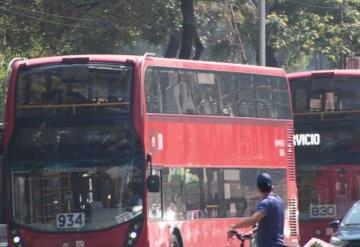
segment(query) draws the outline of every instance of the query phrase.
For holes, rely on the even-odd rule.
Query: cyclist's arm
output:
[[[234,224],[230,227],[230,230],[235,230],[233,229],[241,228],[250,227],[257,224],[265,215],[265,213],[261,211],[257,211],[250,217],[244,218],[240,223]]]

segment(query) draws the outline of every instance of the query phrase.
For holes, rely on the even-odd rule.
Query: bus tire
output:
[[[170,247],[181,247],[179,243],[179,241],[176,235],[174,233],[171,237],[170,242]]]

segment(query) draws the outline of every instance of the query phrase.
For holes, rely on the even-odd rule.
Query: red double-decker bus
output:
[[[300,242],[305,243],[312,237],[318,237],[328,242],[332,233],[329,223],[334,218],[341,219],[352,204],[359,199],[360,191],[360,130],[359,126],[360,114],[360,71],[354,70],[332,70],[328,71],[312,71],[288,74],[292,95],[294,117],[295,133],[294,141],[296,157],[296,168],[299,198]]]
[[[272,175],[276,191],[286,202],[286,240],[289,245],[296,246],[298,237],[296,213],[297,203],[293,146],[293,125],[288,84],[284,70],[231,64],[158,58],[150,55],[141,56],[107,55],[80,55],[18,60],[13,62],[9,76],[4,139],[5,153],[5,166],[6,220],[10,247],[34,247],[57,246],[65,247],[176,246],[218,246],[227,244],[226,229],[239,218],[251,215],[259,198],[255,185],[256,175],[265,170]]]

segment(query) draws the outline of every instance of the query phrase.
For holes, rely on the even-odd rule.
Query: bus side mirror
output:
[[[157,175],[149,175],[147,179],[147,181],[148,191],[153,193],[160,192],[160,177]]]

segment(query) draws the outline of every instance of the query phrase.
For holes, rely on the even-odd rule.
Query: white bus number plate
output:
[[[332,218],[336,217],[336,205],[334,204],[323,204],[321,205],[310,205],[310,218]]]
[[[83,213],[65,213],[63,214],[57,214],[56,218],[57,224],[57,228],[63,229],[66,228],[80,228],[85,226],[85,214]]]

